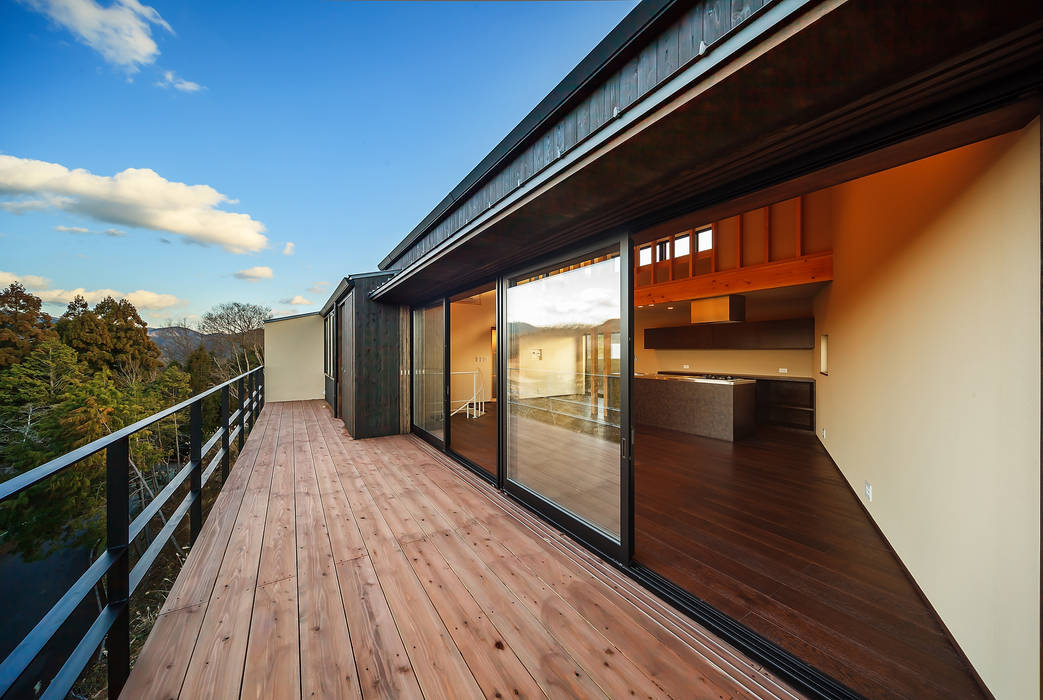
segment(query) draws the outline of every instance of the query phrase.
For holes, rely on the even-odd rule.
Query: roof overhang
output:
[[[352,274],[342,278],[338,285],[331,294],[318,313],[324,316],[328,314],[333,308],[338,303],[354,288],[356,280],[382,277],[389,278],[398,271],[393,270],[387,271],[378,271]]]
[[[898,16],[867,0],[835,0],[819,3],[780,2],[731,36],[717,49],[650,93],[646,98],[408,267],[372,294],[380,300],[417,303],[478,283],[529,260],[612,230],[635,232],[681,214],[718,205],[842,163],[860,163],[841,172],[846,179],[897,164],[871,158],[873,153],[889,151],[895,160],[925,157],[929,152],[894,151],[895,144],[919,139],[922,147],[944,150],[1024,125],[1038,109],[1043,21],[1034,2],[1016,2],[1017,7],[933,0],[905,5]],[[952,139],[930,139],[929,134],[944,129]]]
[[[576,104],[592,85],[596,85],[636,51],[645,40],[674,18],[688,4],[679,0],[642,0],[593,50],[520,122],[377,266],[383,270],[388,269],[403,253],[523,148],[547,125],[552,123]]]
[[[262,324],[267,324],[279,322],[299,319],[311,316],[317,316],[321,314],[318,312],[306,312],[308,313],[297,314],[288,316],[271,318],[263,320]]]

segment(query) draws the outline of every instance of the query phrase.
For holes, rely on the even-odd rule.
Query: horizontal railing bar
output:
[[[105,607],[92,624],[72,653],[49,684],[42,695],[40,700],[64,700],[95,652],[101,644],[112,625],[127,605],[127,601],[114,605],[110,604]]]
[[[190,491],[168,519],[166,523],[142,555],[131,571],[129,577],[129,593],[132,595],[164,546],[180,523],[197,496]]]
[[[91,565],[14,649],[0,664],[0,696],[3,696],[38,655],[89,592],[107,573],[119,556],[126,556],[126,550],[116,553],[106,550]]]
[[[238,426],[236,426],[234,430],[233,429],[229,435],[229,442],[233,442],[238,436],[240,430]]]
[[[201,455],[205,455],[219,442],[223,432],[223,428],[219,428],[215,434],[201,447]]]
[[[129,542],[133,542],[152,518],[167,501],[172,493],[184,483],[194,465],[189,461],[182,469],[152,500],[131,523],[129,527]]]
[[[201,485],[205,486],[209,478],[212,474],[225,454],[224,447],[217,452],[212,460],[204,470],[201,476]]]
[[[0,484],[0,502],[1,502],[60,472],[79,461],[104,449],[110,445],[184,409],[232,384],[242,378],[262,370],[263,366],[256,368],[190,398],[183,402],[138,421],[133,424],[67,453],[34,469],[19,475]]]
[[[233,423],[237,421],[240,413],[241,413],[241,409],[242,408],[238,409],[233,413],[229,416],[229,424]]]

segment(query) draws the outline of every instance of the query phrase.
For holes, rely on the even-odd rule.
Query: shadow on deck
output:
[[[267,403],[170,594],[122,694],[128,698],[454,697],[794,697],[793,693],[758,666],[411,435],[353,441],[322,401]]]

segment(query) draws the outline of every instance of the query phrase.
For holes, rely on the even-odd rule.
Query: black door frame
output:
[[[448,297],[440,299],[435,299],[430,302],[409,307],[409,360],[410,364],[409,379],[409,400],[410,428],[411,432],[442,451],[446,451],[446,447],[448,436],[448,422],[445,412],[445,407],[448,402],[448,386],[446,382],[445,364],[448,352],[448,341],[445,335],[448,321]],[[440,304],[442,305],[443,319],[443,439],[438,438],[416,424],[415,419],[414,389],[415,375],[414,351],[415,347],[415,333],[414,312],[432,308]]]
[[[498,401],[508,397],[508,345],[506,318],[507,291],[511,279],[566,261],[618,248],[620,264],[620,458],[620,537],[618,542],[564,509],[520,484],[509,480],[507,474],[509,451],[507,424],[509,409],[498,408],[499,447],[498,485],[501,490],[565,531],[588,547],[608,557],[619,565],[629,568],[633,555],[633,474],[630,387],[632,375],[632,249],[629,233],[616,231],[607,233],[585,244],[541,259],[499,276],[497,287],[497,321]]]

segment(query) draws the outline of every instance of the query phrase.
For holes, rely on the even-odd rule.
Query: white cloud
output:
[[[144,228],[177,234],[193,242],[218,245],[233,253],[257,252],[267,246],[264,225],[245,214],[219,210],[218,206],[235,201],[207,185],[190,185],[166,180],[153,170],[130,168],[111,176],[99,176],[82,169],[71,170],[59,164],[0,154],[0,197],[21,198],[0,202],[0,207],[19,214],[52,207],[107,223]]]
[[[286,299],[282,299],[279,303],[289,305],[301,305],[308,306],[313,305],[313,302],[307,299],[300,295],[293,296],[295,297]]]
[[[44,277],[33,275],[20,275],[8,272],[0,271],[0,287],[5,288],[14,282],[19,282],[28,288],[47,288],[51,281]]]
[[[283,250],[282,254],[286,256],[294,255],[295,250],[295,244],[292,242],[287,242]]]
[[[16,281],[20,282],[35,295],[41,298],[45,303],[62,305],[69,304],[77,295],[83,297],[89,304],[95,304],[107,297],[128,299],[138,310],[161,310],[186,303],[174,295],[158,293],[146,290],[139,290],[129,293],[108,289],[88,290],[82,287],[70,290],[50,287],[50,279],[34,275],[21,275],[0,271],[0,286],[5,287]]]
[[[329,287],[329,282],[325,281],[318,281],[306,290],[313,294],[321,294],[323,290]]]
[[[153,63],[160,52],[152,36],[153,25],[173,34],[173,30],[154,8],[142,4],[136,0],[116,0],[108,6],[102,6],[93,0],[23,0],[26,4],[68,30],[81,42],[95,50],[108,62],[134,74],[141,65]]]
[[[163,78],[155,83],[158,87],[171,88],[184,92],[196,92],[202,90],[203,86],[197,83],[178,77],[173,71],[168,70],[163,72]]]
[[[108,228],[103,231],[93,231],[84,227],[59,225],[54,227],[55,231],[78,234],[91,234],[104,235],[112,237],[122,237],[126,235],[124,231],[113,228]]]
[[[263,279],[270,279],[274,276],[271,268],[267,266],[254,266],[234,273],[234,278],[252,281],[257,281]]]
[[[53,198],[41,199],[32,199],[20,198],[9,201],[0,201],[0,208],[15,214],[24,214],[29,212],[45,210],[60,205]]]

